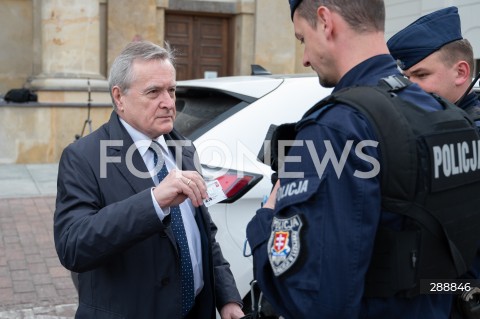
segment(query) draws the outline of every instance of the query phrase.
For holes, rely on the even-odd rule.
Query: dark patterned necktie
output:
[[[178,248],[180,255],[180,261],[181,267],[180,271],[182,292],[182,317],[185,317],[194,304],[195,295],[194,294],[194,285],[193,272],[187,238],[181,213],[179,206],[170,206],[170,213],[172,221],[172,230],[176,239]],[[154,155],[154,167],[157,167],[159,156],[160,155],[163,162],[162,168],[157,174],[159,183],[169,174],[165,164],[161,150],[159,145],[150,148]],[[155,149],[159,150],[158,155]],[[154,141],[153,143],[158,143]]]

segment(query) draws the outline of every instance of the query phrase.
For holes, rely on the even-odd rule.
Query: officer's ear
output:
[[[465,61],[462,60],[457,62],[454,66],[456,73],[455,83],[458,87],[462,85],[466,82],[470,83],[471,79],[471,70],[469,64]]]
[[[331,32],[332,29],[333,31],[333,20],[332,11],[325,6],[321,6],[317,8],[317,27],[326,32]]]

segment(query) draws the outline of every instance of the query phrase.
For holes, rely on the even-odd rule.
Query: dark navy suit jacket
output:
[[[181,292],[178,254],[168,216],[163,222],[158,218],[153,205],[150,192],[154,184],[151,178],[140,178],[131,173],[130,165],[134,165],[138,171],[147,171],[146,167],[130,136],[120,122],[116,113],[112,112],[110,120],[96,131],[70,145],[64,150],[59,164],[58,189],[54,219],[54,236],[57,253],[62,264],[68,269],[79,273],[79,306],[75,318],[93,319],[98,318],[143,318],[180,318],[180,300]],[[229,265],[223,257],[219,244],[215,240],[216,228],[205,206],[195,209],[196,219],[202,240],[203,270],[204,286],[192,311],[192,318],[215,318],[215,305],[221,307],[231,301],[241,302]],[[182,150],[182,165],[179,169],[194,170],[195,148],[187,145]],[[168,140],[186,140],[174,130],[164,137]]]

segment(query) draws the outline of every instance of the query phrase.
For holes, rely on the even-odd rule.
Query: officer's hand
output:
[[[203,204],[203,199],[208,198],[206,185],[201,175],[195,171],[191,171],[172,170],[169,173],[158,186],[154,188],[153,193],[160,207],[164,208],[180,204],[187,198],[189,198],[194,206],[197,207]]]
[[[263,208],[267,208],[274,209],[275,207],[277,191],[280,185],[280,180],[277,180],[276,184],[275,184],[269,197],[265,203],[264,202]]]
[[[221,308],[220,314],[222,319],[238,319],[243,317],[244,315],[243,311],[242,311],[240,306],[236,303],[231,302],[233,303],[228,303]]]

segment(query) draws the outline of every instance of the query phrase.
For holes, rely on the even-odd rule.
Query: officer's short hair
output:
[[[312,27],[316,27],[317,17],[316,13],[319,6],[324,6],[341,15],[351,28],[361,32],[384,31],[385,27],[385,6],[383,0],[307,0],[302,0],[295,8],[299,15],[307,21]]]
[[[438,52],[440,53],[441,59],[446,65],[451,66],[461,60],[466,61],[469,65],[470,68],[473,72],[474,68],[474,58],[473,49],[471,43],[466,39],[462,39],[447,44],[442,47]]]

